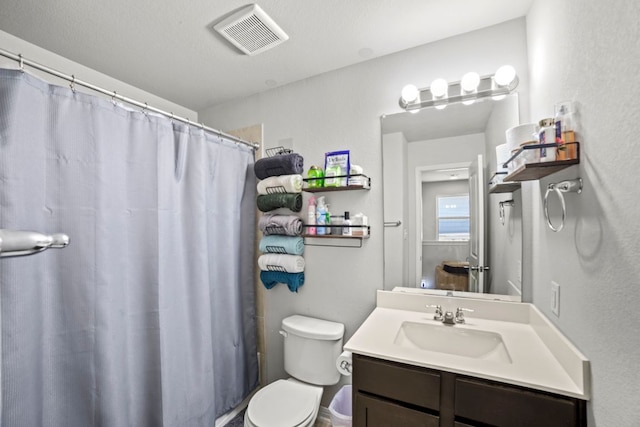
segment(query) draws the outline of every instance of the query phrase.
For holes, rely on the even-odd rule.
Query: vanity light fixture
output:
[[[496,100],[501,99],[515,90],[519,83],[518,77],[514,68],[508,64],[499,68],[495,74],[482,76],[474,72],[466,73],[459,82],[449,83],[445,80],[440,78],[433,81],[429,87],[419,89],[412,85],[408,85],[404,87],[398,104],[407,111],[413,112],[428,107],[445,108],[447,105],[460,102],[469,105],[479,99],[491,97]]]

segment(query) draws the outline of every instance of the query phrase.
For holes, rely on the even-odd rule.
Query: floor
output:
[[[228,423],[227,423],[225,427],[243,427],[244,423],[244,415],[245,411],[244,410],[241,412]],[[315,427],[331,427],[331,423],[329,420],[318,417],[315,424]]]
[[[244,423],[244,416],[245,410],[241,412],[228,423],[227,423],[225,427],[243,427]]]

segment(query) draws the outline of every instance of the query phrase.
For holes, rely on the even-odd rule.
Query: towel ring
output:
[[[499,215],[501,223],[504,227],[505,221],[505,215],[504,206],[508,206],[510,207],[514,206],[514,201],[512,200],[505,200],[507,201],[503,201],[499,202]]]
[[[566,216],[566,206],[563,193],[572,192],[579,194],[582,192],[582,178],[564,181],[557,183],[550,183],[547,188],[544,198],[544,213],[547,224],[552,231],[557,232],[561,231],[564,227]],[[548,201],[549,195],[552,191],[556,193],[561,203],[562,211],[561,222],[557,227],[553,225],[548,212]]]

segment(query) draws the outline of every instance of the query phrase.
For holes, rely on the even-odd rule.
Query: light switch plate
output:
[[[551,309],[554,314],[558,317],[559,317],[560,304],[560,285],[552,280],[551,285]]]

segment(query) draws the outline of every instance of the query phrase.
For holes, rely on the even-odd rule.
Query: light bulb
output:
[[[401,94],[402,99],[407,103],[410,103],[414,101],[418,98],[419,94],[419,90],[418,89],[415,85],[410,84],[403,87]]]
[[[430,90],[434,98],[441,98],[447,96],[448,90],[448,84],[446,80],[440,78],[433,81],[430,86]]]
[[[463,91],[468,93],[477,91],[480,81],[480,77],[478,73],[470,72],[465,74],[462,78],[461,83],[461,87]]]
[[[500,86],[506,86],[510,84],[516,77],[516,73],[515,68],[509,65],[506,65],[499,68],[496,72],[494,76],[494,81]]]

